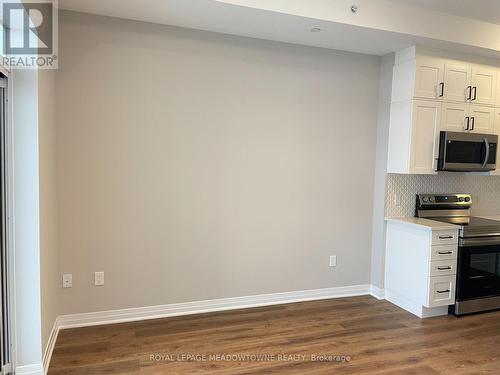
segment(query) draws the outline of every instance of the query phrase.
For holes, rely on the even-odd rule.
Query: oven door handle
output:
[[[470,247],[489,246],[500,245],[500,236],[497,236],[493,237],[486,237],[466,238],[460,239],[459,246],[460,247]]]
[[[484,138],[484,142],[486,147],[486,153],[483,165],[482,164],[482,168],[485,168],[489,160],[490,152],[490,147],[489,142],[487,138]]]

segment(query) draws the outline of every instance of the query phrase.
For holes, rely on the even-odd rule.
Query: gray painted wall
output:
[[[62,13],[60,29],[60,67],[57,78],[57,167],[60,273],[73,273],[73,288],[61,291],[62,314],[248,295],[370,283],[370,266],[377,115],[380,62],[378,57],[318,49],[72,13]],[[93,287],[93,272],[106,272],[106,286]],[[327,267],[330,254],[338,254],[338,268]]]

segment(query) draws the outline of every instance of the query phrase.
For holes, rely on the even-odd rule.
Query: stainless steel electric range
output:
[[[459,225],[459,233],[456,302],[454,306],[450,306],[450,312],[456,315],[461,315],[489,310],[500,309],[500,221],[471,216],[472,197],[468,194],[421,194],[417,196],[416,216],[429,219]]]

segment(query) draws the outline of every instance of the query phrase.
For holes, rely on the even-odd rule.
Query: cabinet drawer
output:
[[[454,275],[456,274],[456,270],[457,260],[455,259],[452,259],[448,260],[442,260],[430,262],[430,275],[431,277],[436,276],[443,276]]]
[[[435,231],[432,232],[432,245],[453,244],[454,244],[458,243],[458,228],[457,230]]]
[[[455,244],[451,245],[440,245],[432,246],[431,251],[431,261],[435,261],[453,259],[457,259],[457,256],[458,246]]]
[[[429,278],[429,294],[428,307],[433,307],[450,305],[455,303],[455,295],[456,279],[456,275],[451,275],[449,276],[438,276]]]

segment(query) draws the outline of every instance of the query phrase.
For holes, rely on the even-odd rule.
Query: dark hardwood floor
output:
[[[500,374],[500,311],[458,318],[448,316],[421,320],[385,301],[379,301],[371,297],[359,297],[309,302],[233,311],[67,330],[60,332],[52,358],[49,375],[74,374],[82,375],[103,374],[388,374],[394,375],[431,374]]]

